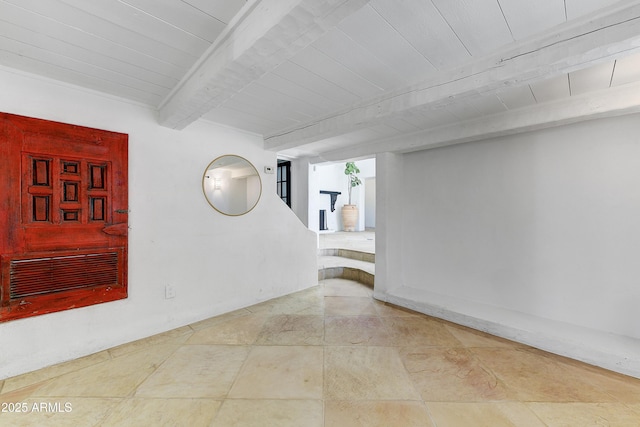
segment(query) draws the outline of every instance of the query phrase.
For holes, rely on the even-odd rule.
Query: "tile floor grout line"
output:
[[[282,298],[275,298],[273,303],[248,314],[255,319],[237,325],[252,325],[248,332],[238,332],[244,341],[233,344],[204,343],[199,345],[246,349],[226,391],[216,398],[184,397],[170,391],[161,396],[143,397],[135,395],[143,384],[182,349],[195,344],[187,344],[196,331],[192,326],[186,341],[178,338],[170,344],[144,345],[141,349],[118,356],[125,357],[138,351],[151,353],[156,345],[171,346],[163,351],[173,350],[126,396],[114,397],[114,404],[95,425],[111,422],[124,416],[134,416],[132,408],[161,406],[163,401],[173,401],[188,408],[213,402],[204,419],[211,427],[227,425],[231,417],[250,417],[257,400],[263,409],[270,400],[280,408],[315,408],[314,426],[334,426],[337,420],[353,419],[357,416],[374,417],[372,410],[382,411],[377,416],[384,417],[382,408],[391,408],[396,416],[410,409],[422,421],[419,425],[435,427],[465,414],[486,419],[491,414],[513,422],[519,416],[539,427],[570,410],[593,415],[609,414],[617,420],[640,420],[640,382],[629,381],[629,391],[636,393],[623,402],[626,389],[615,393],[620,376],[609,376],[582,363],[558,358],[548,353],[453,324],[419,313],[408,315],[405,310],[389,304],[365,304],[373,313],[365,314],[357,298],[373,300],[370,291],[366,297],[350,295],[354,281],[337,279],[335,283],[348,287],[328,286],[330,281],[319,282],[319,286]],[[269,389],[253,398],[241,392],[230,398],[229,393],[238,382],[253,351],[281,346],[281,355],[312,353],[315,361],[321,355],[322,364],[311,371],[322,381],[319,398],[271,397]],[[329,335],[331,319],[353,319],[353,337],[363,336],[363,343],[349,343],[350,335]],[[493,382],[490,378],[500,382],[501,388],[508,389],[504,394],[481,394],[476,380]],[[352,373],[356,383],[341,377],[340,371],[349,367],[356,368]],[[308,341],[308,331],[321,331],[321,340]],[[284,374],[273,378],[273,388],[283,387]],[[526,381],[526,374],[549,381],[537,384]],[[386,360],[392,360],[393,369],[376,371]],[[366,318],[377,319],[381,327],[373,326],[361,320]],[[301,358],[294,364],[302,367],[298,374],[309,369]],[[457,385],[448,390],[437,389],[446,382]],[[244,388],[253,386],[250,374],[244,380]],[[425,394],[425,379],[435,392]],[[340,392],[328,389],[329,383],[344,389]],[[587,393],[577,390],[582,384],[593,391]],[[290,354],[286,348],[304,347]],[[357,391],[368,384],[374,384],[371,389]],[[216,328],[220,324],[214,323],[203,330]],[[268,323],[282,316],[283,322]],[[0,380],[0,393],[7,384]],[[114,360],[112,353],[109,358],[95,364]],[[84,399],[99,399],[99,397],[77,396]],[[220,334],[218,339],[227,339],[228,335]],[[389,338],[373,338],[394,334]],[[276,363],[278,355],[268,363]],[[236,318],[225,319],[232,323]],[[393,378],[394,373],[402,378]]]

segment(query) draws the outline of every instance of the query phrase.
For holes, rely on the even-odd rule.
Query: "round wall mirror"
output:
[[[234,155],[223,155],[212,161],[207,167],[204,173],[202,183],[204,194],[209,204],[219,212],[226,215],[235,216],[246,214],[256,206],[260,198],[262,190],[261,179],[255,167],[249,161],[242,157]]]

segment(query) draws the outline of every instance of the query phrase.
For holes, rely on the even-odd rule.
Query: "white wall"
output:
[[[381,278],[381,288],[376,277],[377,297],[612,369],[640,377],[640,317],[639,313],[640,243],[640,116],[634,115],[588,122],[492,140],[453,146],[402,155],[400,161],[393,160],[384,172],[385,182],[402,182],[399,212],[388,214],[404,225],[394,235],[377,235],[383,245],[377,255],[377,260],[399,275],[394,280],[390,277]],[[402,269],[393,268],[398,256],[386,247],[401,251]]]
[[[313,171],[308,158],[291,159],[291,168],[290,172],[291,184],[291,208],[296,215],[302,222],[306,226],[314,231],[318,230],[317,206],[310,206],[309,193],[315,190],[311,188],[312,183],[309,177]],[[320,189],[315,189],[316,193]],[[315,228],[312,227],[315,223]]]
[[[339,163],[324,165],[316,165],[316,169],[315,178],[319,186],[319,190],[342,192],[337,197],[335,204],[335,210],[331,213],[330,204],[330,195],[322,194],[317,195],[318,200],[317,204],[318,208],[326,210],[327,220],[327,225],[329,230],[338,231],[342,230],[341,209],[343,205],[348,203],[348,199],[346,181],[346,177],[344,174],[344,164]],[[309,195],[312,197],[316,195]]]
[[[275,175],[263,175],[264,165],[276,164],[275,154],[262,149],[262,138],[202,121],[180,132],[158,126],[152,111],[144,107],[70,86],[0,68],[0,111],[121,132],[129,134],[129,299],[9,322],[0,323],[0,379],[88,354],[317,284],[316,235],[305,227],[275,193]],[[201,185],[203,172],[211,160],[223,154],[237,154],[253,162],[263,181],[262,197],[256,208],[247,215],[236,217],[224,216],[212,209],[204,198]],[[175,299],[164,299],[164,288],[171,283],[177,291]]]
[[[365,227],[371,229],[375,229],[376,219],[376,177],[366,178],[365,181]]]

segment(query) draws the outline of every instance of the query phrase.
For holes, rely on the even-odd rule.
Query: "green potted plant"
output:
[[[344,231],[355,231],[358,219],[358,206],[352,203],[352,189],[357,186],[363,184],[357,175],[360,171],[354,162],[347,162],[345,166],[345,170],[344,172],[348,179],[348,204],[342,206],[342,213],[343,227]]]

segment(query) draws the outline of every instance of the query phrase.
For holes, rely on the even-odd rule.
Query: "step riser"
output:
[[[374,283],[374,275],[365,271],[356,268],[346,267],[330,267],[328,268],[319,269],[318,274],[318,280],[337,278],[345,279],[357,281],[373,289]]]
[[[318,256],[336,256],[362,261],[368,262],[375,263],[375,254],[371,253],[364,252],[345,249],[338,249],[331,248],[327,249],[318,249]]]

